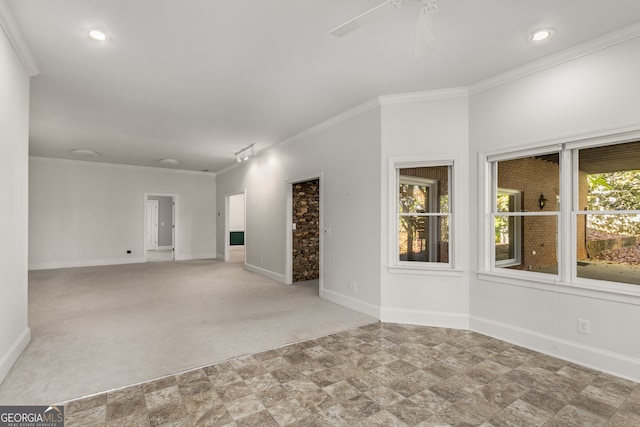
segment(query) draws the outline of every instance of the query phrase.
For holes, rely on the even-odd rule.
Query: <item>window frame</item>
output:
[[[562,220],[561,211],[527,211],[499,212],[497,208],[497,196],[501,190],[509,192],[509,190],[498,187],[498,163],[505,161],[529,158],[541,155],[558,154],[559,159],[558,172],[558,180],[561,193],[564,186],[562,178],[563,170],[567,169],[564,164],[561,151],[555,146],[549,149],[536,150],[535,152],[521,153],[514,157],[508,158],[501,156],[497,159],[490,159],[491,179],[492,186],[490,190],[491,195],[490,218],[490,227],[494,230],[495,218],[500,216],[505,217],[513,217],[519,225],[523,223],[526,217],[537,217],[550,216],[558,218],[556,224],[557,228],[556,239],[556,258],[558,262],[558,272],[554,274],[523,270],[505,270],[505,268],[514,264],[496,262],[495,256],[496,251],[495,242],[495,238],[492,238],[491,248],[490,271],[498,273],[504,272],[509,275],[513,274],[517,277],[521,275],[525,277],[530,275],[539,276],[548,276],[555,280],[562,275],[560,257],[563,252],[561,247],[562,243],[560,236],[564,226]],[[516,259],[518,266],[522,261],[522,251],[520,251],[520,259]],[[518,244],[523,243],[523,238],[520,233]]]
[[[437,207],[437,187],[439,183],[438,180],[398,174],[398,186],[404,184],[424,186],[429,189],[428,196],[429,207],[436,205]],[[395,215],[399,218],[404,216],[409,217],[426,217],[424,218],[443,216],[438,212],[431,212],[431,211],[419,213],[415,212],[402,213],[397,210]],[[436,241],[431,238],[428,239],[429,254],[430,262],[435,254],[436,247]],[[428,233],[429,233],[429,237],[435,235],[437,231],[435,222],[430,221]],[[399,198],[399,193],[396,202],[396,208],[398,208]],[[411,261],[412,263],[417,261]]]
[[[417,274],[460,275],[462,271],[455,269],[456,252],[457,248],[456,239],[456,190],[455,186],[457,181],[455,164],[457,160],[452,157],[438,158],[423,156],[404,156],[400,157],[389,157],[387,178],[388,188],[388,263],[387,268],[390,273]],[[449,235],[448,246],[448,263],[421,261],[399,261],[399,222],[400,214],[398,206],[399,200],[400,170],[407,168],[419,168],[422,167],[448,167],[448,212],[441,212],[427,213],[422,216],[448,217],[448,231]]]
[[[615,145],[640,141],[640,128],[610,134],[600,134],[578,136],[557,142],[549,142],[508,150],[501,150],[487,153],[479,152],[478,159],[478,185],[480,210],[483,214],[479,216],[478,265],[477,277],[482,280],[558,292],[640,304],[640,285],[630,283],[591,279],[577,276],[577,216],[586,212],[578,209],[578,201],[579,170],[578,155],[580,149]],[[494,209],[497,186],[493,165],[500,161],[558,152],[560,160],[560,204],[558,208],[558,275],[524,271],[514,271],[495,268],[495,236],[493,228]],[[591,214],[596,211],[586,211]]]

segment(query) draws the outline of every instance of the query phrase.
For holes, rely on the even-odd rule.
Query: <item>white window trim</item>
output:
[[[573,238],[576,225],[577,205],[578,193],[574,187],[578,184],[576,161],[578,149],[621,144],[640,140],[640,126],[614,131],[607,131],[565,138],[560,141],[548,141],[510,150],[506,149],[486,153],[478,152],[478,201],[481,215],[479,215],[478,266],[477,277],[482,280],[516,286],[523,286],[548,291],[640,305],[640,285],[583,278],[577,277],[577,244]],[[515,159],[549,153],[560,150],[560,200],[570,201],[569,209],[561,208],[559,214],[558,235],[559,267],[558,276],[525,271],[503,271],[493,268],[493,234],[492,217],[494,187],[492,165],[495,161]]]
[[[462,276],[462,271],[455,268],[456,251],[459,246],[456,233],[457,225],[456,206],[457,192],[454,185],[458,180],[458,173],[454,165],[457,159],[453,157],[407,156],[399,157],[389,157],[387,174],[388,194],[388,263],[387,268],[390,273],[428,275]],[[399,216],[397,210],[399,170],[406,168],[432,167],[445,166],[450,166],[449,179],[449,259],[449,263],[423,262],[400,262],[397,241],[398,220]],[[441,214],[431,214],[431,216]]]
[[[438,180],[410,176],[398,175],[398,182],[400,182],[412,185],[424,186],[428,188],[429,199],[428,206],[437,206],[438,201],[437,194]],[[396,210],[396,216],[409,216],[432,217],[445,216],[448,218],[452,217],[450,213],[444,214],[437,212],[409,213],[401,213]],[[430,238],[429,239],[429,254],[430,258],[434,256],[437,245],[437,242]],[[428,234],[430,237],[436,234],[436,223],[430,220]],[[411,265],[408,261],[406,265]],[[428,261],[432,263],[434,261]]]

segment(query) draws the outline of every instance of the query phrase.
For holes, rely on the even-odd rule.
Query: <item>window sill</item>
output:
[[[388,265],[387,267],[389,274],[407,274],[414,275],[437,276],[462,277],[464,271],[451,268],[442,268],[423,266],[415,266],[393,265]]]
[[[479,280],[540,290],[548,292],[554,292],[611,301],[628,303],[636,305],[640,305],[640,285],[609,282],[604,282],[596,284],[589,281],[574,283],[563,282],[556,276],[546,278],[535,275],[528,276],[520,275],[499,273],[492,271],[480,271],[476,273]]]

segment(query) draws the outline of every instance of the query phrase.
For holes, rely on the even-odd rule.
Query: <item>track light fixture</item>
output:
[[[251,157],[255,156],[256,152],[255,151],[255,143],[253,143],[248,146],[242,149],[235,153],[234,153],[236,157],[237,162],[240,162],[248,160]]]

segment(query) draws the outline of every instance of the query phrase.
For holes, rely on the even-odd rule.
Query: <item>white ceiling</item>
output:
[[[255,141],[258,151],[285,139],[362,102],[381,95],[466,86],[626,26],[640,22],[640,0],[439,0],[439,12],[433,17],[436,47],[420,60],[413,57],[415,19],[420,4],[414,2],[340,39],[329,34],[331,29],[383,1],[374,0],[9,0],[10,6],[42,73],[32,79],[30,141],[30,155],[73,159],[70,149],[90,149],[101,153],[94,161],[161,167],[156,160],[169,157],[181,160],[178,169],[219,171],[235,161],[233,153]],[[538,46],[526,41],[530,31],[547,26],[555,30],[554,37]],[[110,40],[101,44],[85,36],[88,28],[98,28],[108,33]]]

